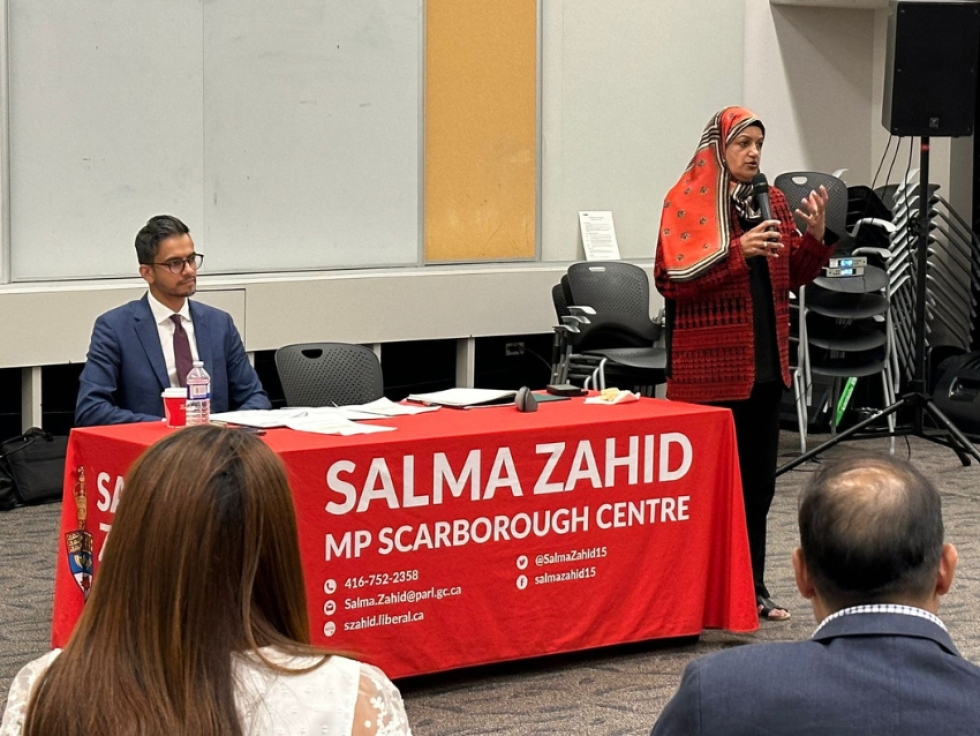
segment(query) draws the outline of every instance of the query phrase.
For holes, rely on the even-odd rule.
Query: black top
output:
[[[755,355],[755,383],[761,383],[782,380],[776,332],[773,295],[769,271],[769,259],[765,257],[755,257],[747,260],[749,268],[750,291],[752,302]],[[833,245],[839,240],[838,236],[830,230],[826,228],[823,242],[827,245]],[[752,223],[740,218],[740,224],[745,232],[759,223]]]
[[[775,324],[774,303],[767,257],[753,257],[748,260],[750,293],[752,304],[755,365],[755,383],[764,383],[781,380],[781,373]],[[739,219],[744,232],[758,224]]]

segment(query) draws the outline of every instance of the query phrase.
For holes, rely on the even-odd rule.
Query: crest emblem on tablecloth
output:
[[[76,517],[78,525],[78,529],[66,533],[66,553],[70,571],[86,600],[91,588],[93,572],[93,552],[94,546],[92,534],[86,529],[87,515],[87,498],[85,490],[84,468],[80,465],[77,470],[77,477],[73,492],[76,508]]]

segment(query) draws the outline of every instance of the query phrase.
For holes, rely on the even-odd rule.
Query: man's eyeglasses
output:
[[[185,266],[189,267],[193,270],[199,270],[203,263],[204,255],[199,253],[195,253],[183,259],[176,258],[163,262],[153,262],[152,265],[163,266],[167,267],[173,274],[181,274]]]

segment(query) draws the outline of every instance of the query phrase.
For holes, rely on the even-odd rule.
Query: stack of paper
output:
[[[382,431],[390,431],[393,427],[379,427],[375,425],[356,425],[354,421],[375,420],[386,417],[418,414],[437,410],[439,406],[407,406],[382,398],[362,405],[315,407],[290,407],[273,410],[243,410],[211,414],[211,420],[216,423],[261,428],[287,427],[299,431],[346,435]]]
[[[268,428],[285,427],[289,420],[306,414],[309,410],[304,408],[289,407],[275,410],[244,410],[216,413],[210,414],[210,420],[215,423],[222,424],[232,424],[242,426],[261,428]]]
[[[413,415],[430,412],[438,410],[439,406],[410,406],[394,402],[383,397],[372,402],[353,407],[365,413],[387,417],[409,415]]]
[[[517,391],[507,390],[481,389],[471,388],[454,388],[446,390],[428,393],[408,395],[407,400],[427,405],[443,406],[458,408],[472,408],[482,406],[489,406],[513,403]]]

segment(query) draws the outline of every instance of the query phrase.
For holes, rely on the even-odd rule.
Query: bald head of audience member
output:
[[[957,560],[956,548],[945,542],[940,497],[936,487],[909,463],[886,456],[860,456],[824,465],[814,473],[800,495],[799,514],[801,546],[792,553],[797,585],[803,596],[811,601],[818,622],[842,608],[866,604],[904,604],[937,613],[940,597],[950,589]]]

